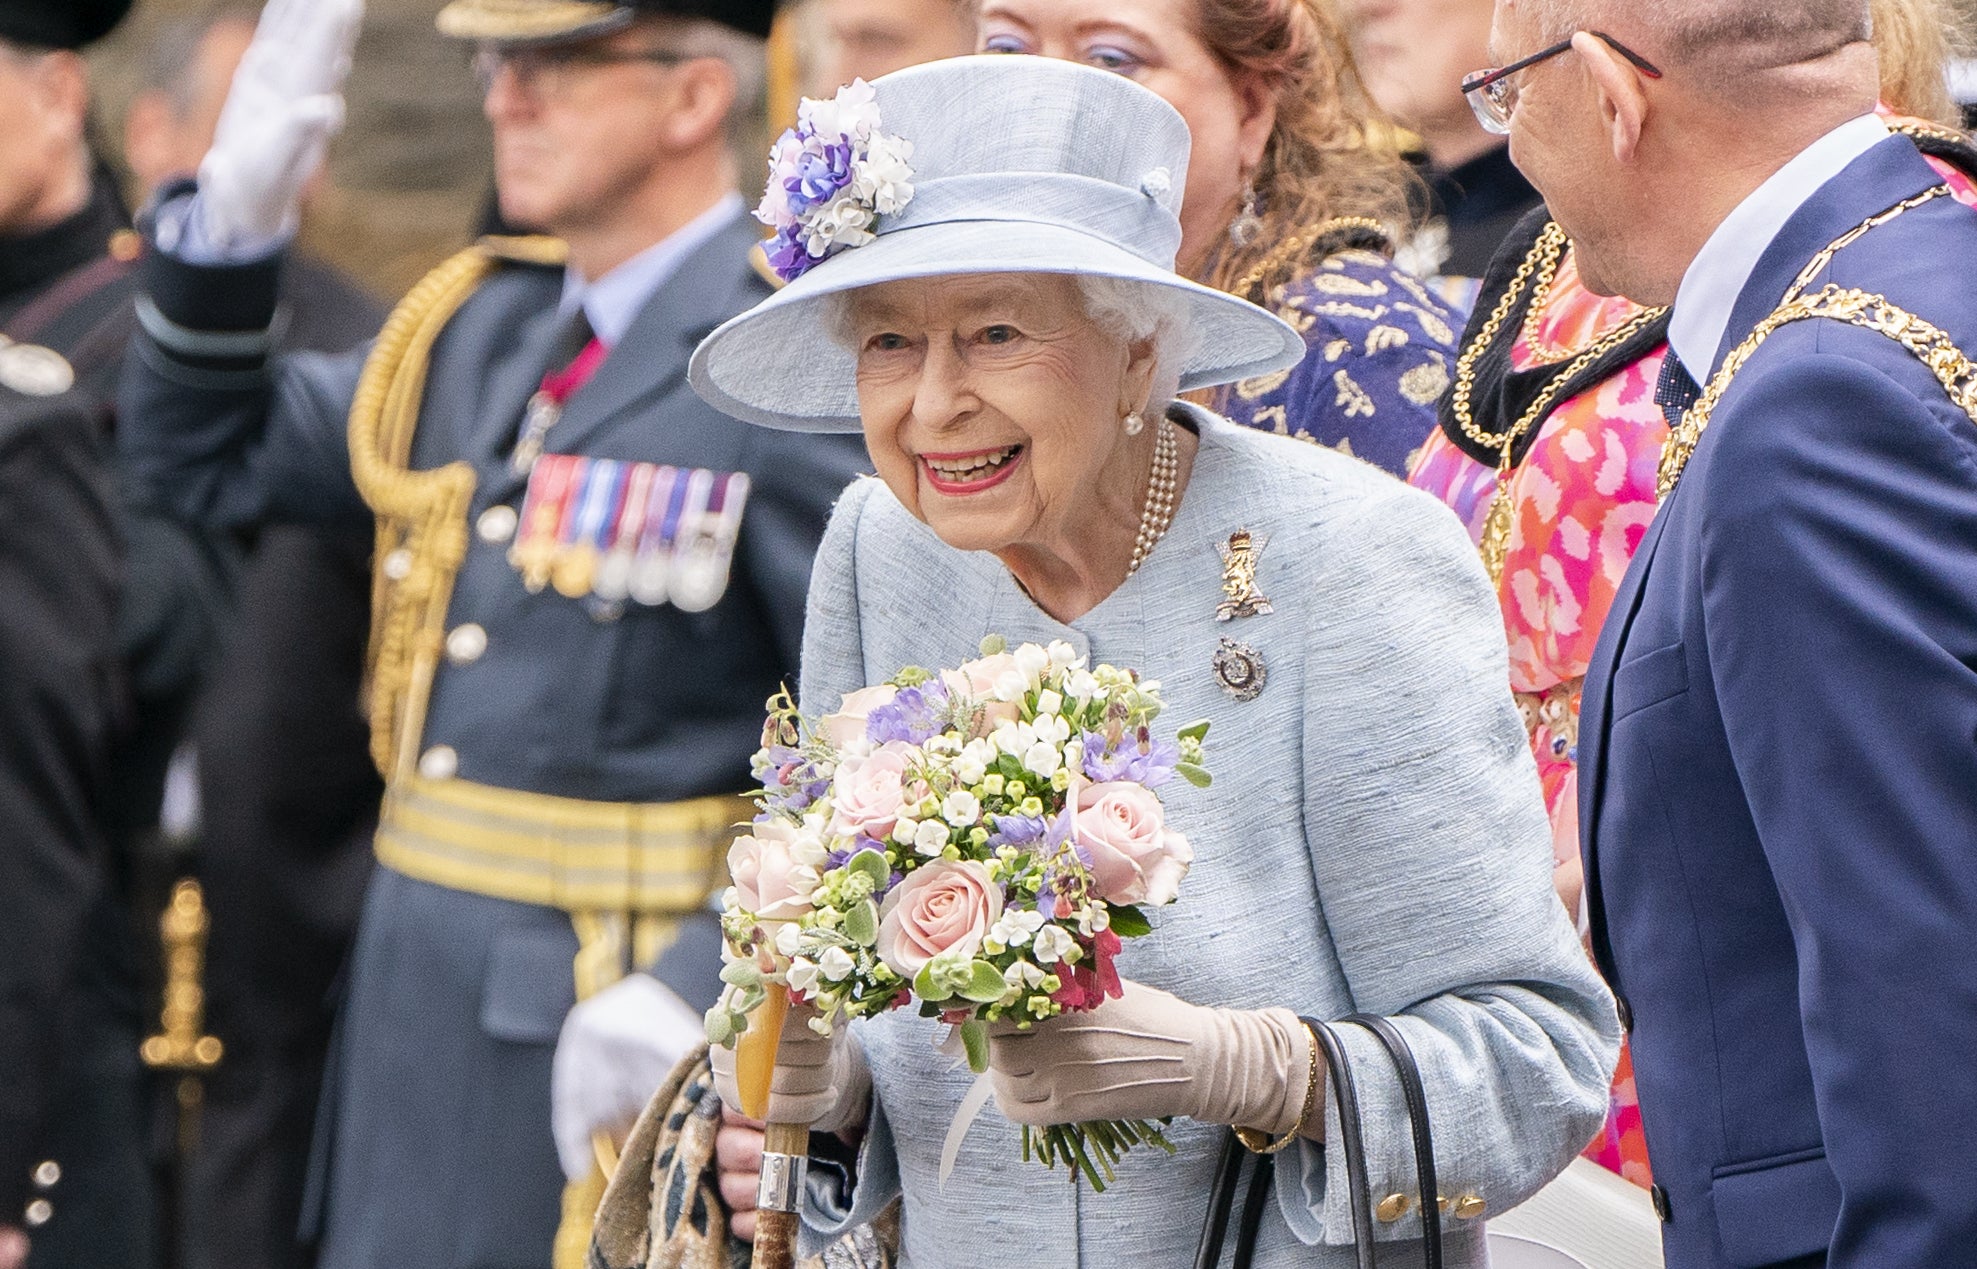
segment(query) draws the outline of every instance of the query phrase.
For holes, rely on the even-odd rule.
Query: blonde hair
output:
[[[1873,41],[1880,55],[1881,99],[1897,113],[1952,127],[1961,127],[1960,112],[1947,86],[1947,70],[1952,57],[1969,46],[1957,13],[1943,0],[1872,0]]]

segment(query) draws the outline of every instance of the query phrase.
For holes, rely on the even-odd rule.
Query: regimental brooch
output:
[[[1224,690],[1237,700],[1246,702],[1255,699],[1264,688],[1267,678],[1267,670],[1260,654],[1252,646],[1223,637],[1211,661],[1217,678]]]
[[[1258,590],[1256,578],[1259,557],[1268,541],[1268,537],[1252,534],[1245,528],[1234,533],[1218,547],[1224,566],[1222,588],[1225,598],[1217,607],[1217,621],[1227,622],[1235,618],[1270,614],[1274,611],[1271,602]]]

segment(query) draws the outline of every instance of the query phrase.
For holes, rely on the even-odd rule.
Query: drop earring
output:
[[[1238,213],[1229,225],[1228,236],[1234,245],[1241,247],[1249,245],[1262,230],[1262,221],[1259,212],[1259,199],[1253,183],[1246,183]]]
[[[1135,437],[1141,434],[1145,425],[1145,421],[1141,412],[1136,410],[1128,414],[1124,420],[1123,426],[1125,434],[1130,437]]]

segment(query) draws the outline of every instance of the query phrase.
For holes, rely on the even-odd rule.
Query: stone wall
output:
[[[328,183],[312,207],[303,238],[314,251],[349,270],[382,298],[403,294],[432,265],[469,240],[487,197],[490,170],[488,133],[464,45],[438,36],[432,19],[445,0],[370,0],[347,94],[348,123],[331,152]],[[114,150],[124,106],[134,89],[135,62],[149,34],[170,18],[203,12],[211,0],[140,0],[128,23],[93,54],[103,136]]]

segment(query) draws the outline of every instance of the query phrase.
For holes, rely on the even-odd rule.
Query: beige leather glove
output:
[[[1022,1032],[1005,1023],[990,1029],[990,1065],[995,1098],[1004,1116],[1015,1122],[1040,1126],[1099,1120],[1138,1120],[1177,1116],[1247,1127],[1276,1137],[1298,1123],[1310,1077],[1310,1042],[1304,1025],[1288,1009],[1230,1010],[1194,1006],[1165,992],[1128,981],[1122,995],[1089,1012],[1063,1014]],[[1316,1099],[1305,1129],[1315,1136],[1323,1119]]]
[[[808,1123],[814,1131],[836,1132],[863,1122],[872,1084],[861,1046],[847,1034],[841,1022],[830,1038],[820,1037],[806,1025],[815,1012],[806,1006],[793,1006],[785,1018],[771,1084],[769,1121],[785,1123]],[[726,1106],[739,1112],[741,1104],[735,1077],[735,1050],[718,1044],[710,1049],[710,1062],[720,1097]]]

